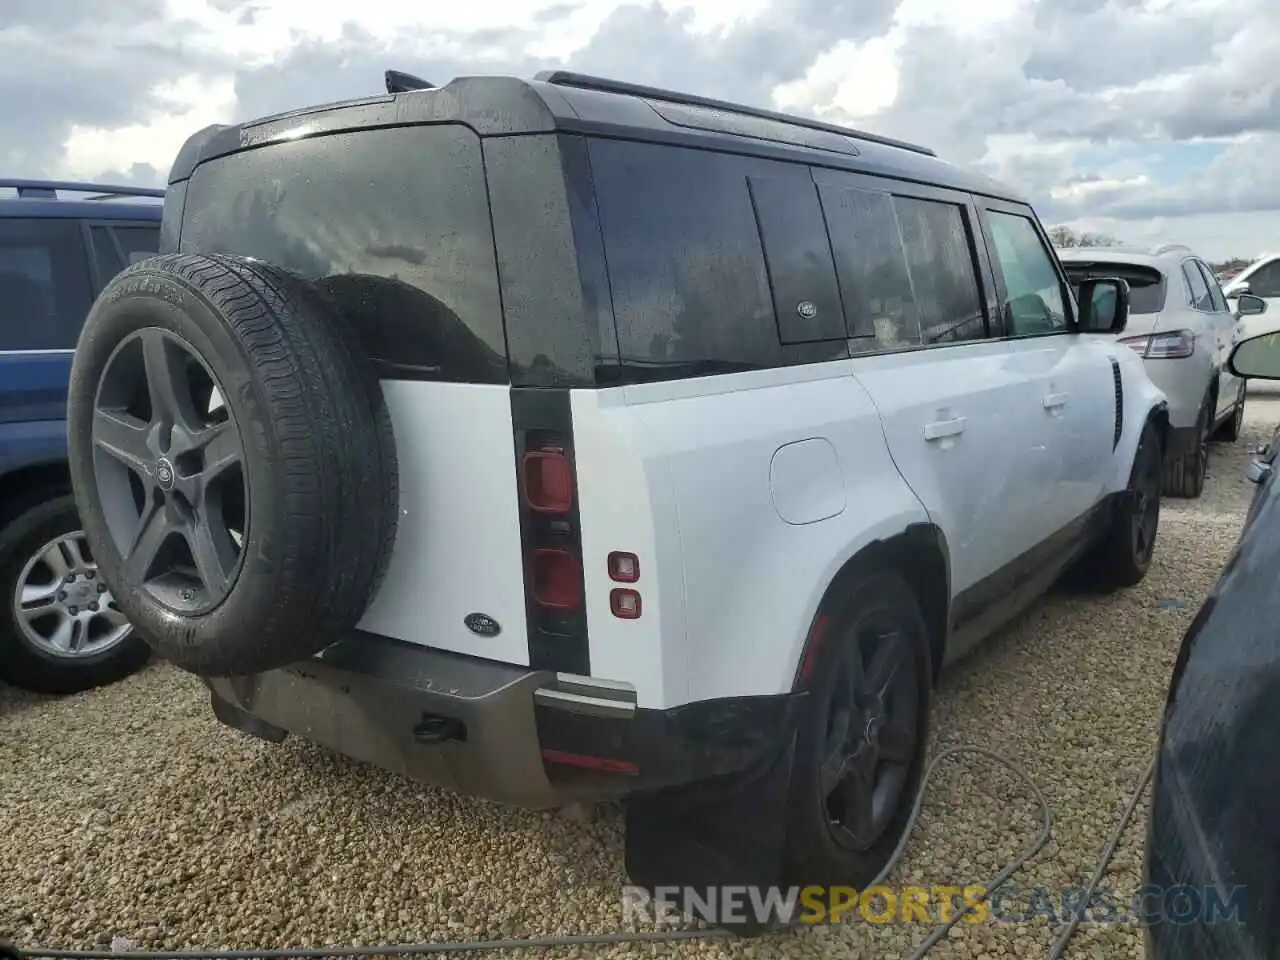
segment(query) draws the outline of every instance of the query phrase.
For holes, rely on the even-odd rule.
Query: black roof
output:
[[[211,126],[191,136],[181,149],[169,175],[170,184],[187,179],[198,164],[220,156],[277,142],[339,131],[448,122],[465,124],[482,137],[561,132],[599,135],[757,154],[915,181],[1017,201],[1024,199],[994,180],[943,161],[927,148],[815,120],[686,94],[562,71],[540,73],[533,81],[503,76],[460,77],[441,87],[385,94],[300,109],[240,124]]]

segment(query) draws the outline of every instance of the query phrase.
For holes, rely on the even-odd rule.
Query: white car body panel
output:
[[[525,592],[509,389],[502,386],[383,380],[382,386],[391,417],[398,448],[401,516],[395,546],[385,579],[358,628],[414,643],[516,664],[528,664]],[[464,618],[477,611],[489,615],[502,626],[500,635],[480,638],[465,627]]]

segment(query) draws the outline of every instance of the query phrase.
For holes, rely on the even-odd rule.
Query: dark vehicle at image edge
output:
[[[1129,319],[1126,281],[1092,276],[1074,292],[1031,205],[1004,185],[946,162],[929,149],[815,121],[582,74],[551,72],[532,79],[484,76],[305,109],[192,134],[170,168],[158,255],[119,274],[93,305],[77,344],[68,393],[69,463],[86,534],[130,621],[164,659],[200,677],[222,724],[274,742],[291,735],[453,792],[537,809],[617,798],[625,804],[627,873],[636,885],[862,886],[884,866],[906,829],[924,768],[932,696],[940,673],[1074,569],[1099,593],[1136,587],[1150,571],[1159,525],[1161,456],[1169,435],[1168,405],[1132,350],[1114,341]]]
[[[37,692],[63,695],[115,681],[139,669],[149,657],[149,647],[132,631],[102,580],[86,543],[73,499],[67,465],[66,406],[68,377],[79,332],[93,301],[116,273],[158,250],[163,190],[86,183],[0,179],[0,680]]]
[[[1279,428],[1269,444],[1249,466],[1247,475],[1257,485],[1239,541],[1215,585],[1185,634],[1174,666],[1161,731],[1146,840],[1147,950],[1149,960],[1270,960],[1280,955],[1280,712],[1280,487],[1276,481]],[[1247,379],[1280,381],[1280,334],[1268,332],[1239,342],[1232,354],[1233,373]]]

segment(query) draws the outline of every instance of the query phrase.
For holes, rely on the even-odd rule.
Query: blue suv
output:
[[[149,649],[117,608],[109,588],[101,580],[80,528],[67,469],[66,402],[69,373],[79,332],[94,299],[110,279],[130,263],[158,252],[163,190],[60,182],[0,179],[0,679],[32,691],[55,694],[72,693],[109,683],[137,671],[148,659]]]

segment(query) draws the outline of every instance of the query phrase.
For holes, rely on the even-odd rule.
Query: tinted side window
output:
[[[1216,278],[1206,264],[1200,261],[1196,261],[1208,289],[1210,304],[1209,309],[1216,312],[1226,312],[1228,308],[1219,283]]]
[[[159,226],[150,226],[117,224],[111,228],[128,265],[158,254],[159,246]]]
[[[90,227],[91,240],[95,265],[97,270],[97,279],[100,286],[105,286],[106,283],[126,266],[122,254],[111,235],[109,228],[103,224]]]
[[[893,349],[921,344],[920,316],[916,306],[906,256],[891,197],[887,194],[822,184],[820,191],[829,229],[853,350],[859,352]]]
[[[1052,256],[1029,217],[997,211],[988,211],[987,215],[995,251],[995,265],[1004,278],[1005,294],[1004,310],[1007,328],[1012,336],[1063,332],[1067,329],[1063,287]]]
[[[1261,267],[1248,277],[1247,282],[1252,294],[1262,297],[1280,297],[1280,260],[1274,260]]]
[[[368,351],[386,376],[496,383],[508,380],[504,330],[484,170],[478,136],[457,125],[395,128],[316,137],[249,150],[198,166],[187,189],[179,249],[194,252],[221,252],[258,257],[319,281],[357,323]]]
[[[78,221],[50,219],[32,220],[0,219],[0,350],[73,349],[93,299],[81,227]]]
[[[985,316],[963,209],[958,205],[898,196],[893,201],[903,240],[911,282],[919,312],[922,339],[925,344],[983,339],[986,335]]]
[[[624,378],[632,381],[725,373],[848,356],[845,342],[790,347],[782,344],[748,181],[750,176],[780,174],[778,165],[729,155],[658,145],[592,139],[590,149]]]
[[[1189,289],[1190,304],[1195,310],[1207,311],[1211,309],[1211,302],[1208,288],[1205,279],[1193,261],[1187,261],[1182,264],[1182,272]]]
[[[885,350],[914,345],[980,339],[988,335],[964,210],[954,204],[823,184],[821,190],[854,352]]]
[[[93,224],[89,230],[99,284],[104,286],[118,273],[133,263],[157,253],[159,244],[159,226],[108,224]]]

